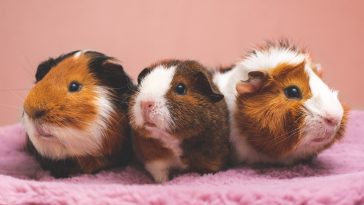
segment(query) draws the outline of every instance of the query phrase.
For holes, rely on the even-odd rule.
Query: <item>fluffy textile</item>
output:
[[[54,179],[46,172],[41,170],[33,158],[24,152],[25,135],[20,125],[16,125],[0,128],[0,204],[364,204],[364,111],[352,111],[350,117],[345,138],[311,162],[306,164],[301,164],[291,167],[275,167],[263,168],[237,167],[214,174],[208,174],[201,176],[195,173],[181,175],[162,185],[153,184],[150,178],[143,172],[131,167],[117,169],[105,171],[95,175],[83,175],[65,179]]]

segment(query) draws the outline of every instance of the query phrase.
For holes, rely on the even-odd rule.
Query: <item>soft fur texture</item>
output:
[[[242,167],[234,168],[214,174],[208,174],[201,176],[195,173],[181,175],[162,185],[155,185],[147,175],[142,172],[130,167],[101,172],[95,175],[82,175],[66,179],[55,179],[46,172],[42,171],[32,157],[26,154],[23,148],[25,144],[25,134],[20,125],[9,126],[0,128],[0,191],[0,204],[254,204],[364,204],[364,135],[364,111],[353,111],[350,115],[346,135],[343,140],[324,152],[311,162],[307,164],[301,164],[291,167],[281,167],[259,168]]]

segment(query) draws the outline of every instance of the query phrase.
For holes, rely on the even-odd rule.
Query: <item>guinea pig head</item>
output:
[[[322,71],[321,67],[312,63],[309,57],[287,48],[273,49],[253,53],[248,60],[247,66],[250,70],[248,80],[239,82],[236,86],[238,96],[236,100],[237,110],[234,115],[237,121],[237,127],[242,134],[247,137],[248,142],[257,150],[264,153],[268,156],[275,158],[290,156],[302,157],[313,156],[322,150],[326,148],[342,137],[345,126],[347,116],[347,112],[339,101],[337,92],[330,89],[320,78]],[[263,66],[252,70],[253,60],[269,62]],[[292,55],[288,55],[287,52],[292,52]],[[264,65],[258,63],[257,61],[256,65]],[[276,60],[275,64],[271,63]]]
[[[138,77],[138,91],[133,97],[131,105],[131,123],[135,128],[150,127],[154,127],[170,133],[183,133],[187,134],[189,129],[196,132],[200,129],[206,127],[204,123],[207,119],[203,119],[213,104],[222,100],[223,96],[218,92],[216,87],[211,82],[211,76],[202,65],[194,61],[189,61],[167,60],[153,65],[143,70]]]
[[[101,53],[89,51],[75,51],[54,59],[52,58],[44,62],[39,65],[36,74],[36,82],[34,86],[30,91],[24,103],[23,121],[28,135],[35,147],[41,155],[55,159],[62,159],[68,157],[74,157],[87,154],[96,154],[101,147],[107,123],[113,118],[117,108],[121,108],[124,106],[116,104],[118,96],[122,96],[122,93],[128,93],[131,81],[122,69],[121,65],[114,63],[112,58],[108,57]]]

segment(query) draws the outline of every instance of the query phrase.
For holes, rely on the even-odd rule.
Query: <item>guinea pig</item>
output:
[[[298,49],[287,41],[271,42],[252,51],[240,62],[223,72],[215,72],[213,79],[225,97],[229,108],[231,127],[230,140],[234,154],[232,158],[235,163],[288,165],[297,163],[301,161],[308,161],[343,137],[348,112],[340,102],[338,98],[338,92],[330,89],[321,79],[322,69],[318,64],[313,63],[308,52]]]
[[[168,181],[172,172],[177,171],[183,172],[192,171],[203,173],[216,172],[224,168],[229,158],[229,144],[228,140],[229,128],[227,107],[222,95],[212,81],[212,74],[207,71],[205,67],[196,61],[165,60],[145,68],[138,76],[138,91],[131,97],[129,110],[130,122],[132,127],[133,145],[136,158],[141,162],[157,183]]]
[[[39,65],[36,72],[36,81],[34,86],[30,91],[24,102],[23,122],[28,138],[28,150],[37,158],[44,169],[49,170],[54,177],[67,177],[71,175],[85,173],[94,173],[104,169],[126,164],[131,157],[132,152],[131,137],[131,130],[127,115],[129,98],[135,90],[135,86],[120,64],[116,63],[116,59],[95,51],[75,51],[55,58],[50,58]]]

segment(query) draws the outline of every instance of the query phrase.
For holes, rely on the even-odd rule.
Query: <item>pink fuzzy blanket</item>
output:
[[[0,128],[0,204],[254,204],[364,204],[364,111],[352,111],[350,117],[345,138],[328,150],[324,152],[311,163],[297,165],[293,167],[280,167],[262,168],[240,167],[234,168],[214,174],[208,174],[201,176],[195,173],[181,175],[162,185],[153,184],[146,174],[131,167],[117,169],[102,172],[96,175],[83,175],[67,179],[57,180],[49,176],[47,172],[41,170],[35,161],[23,151],[25,140],[24,132],[20,125],[16,125]]]

